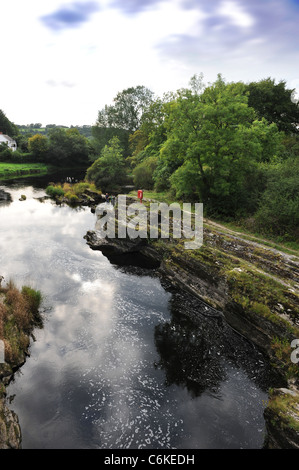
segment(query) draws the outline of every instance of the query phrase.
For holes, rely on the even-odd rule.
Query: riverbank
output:
[[[26,176],[37,175],[41,175],[46,174],[51,172],[52,168],[51,166],[40,163],[6,163],[0,162],[0,179],[6,179]]]
[[[0,337],[1,341],[0,382],[0,449],[17,449],[21,447],[21,431],[17,415],[9,409],[6,399],[6,388],[13,378],[15,372],[25,363],[26,359],[29,354],[30,342],[33,337],[33,330],[37,327],[42,327],[42,320],[39,310],[41,299],[41,293],[25,286],[20,290],[16,288],[13,282],[9,281],[6,287],[1,287],[0,281]]]
[[[188,291],[217,310],[223,312],[226,320],[234,329],[258,346],[269,358],[274,368],[281,377],[281,389],[269,390],[269,402],[265,412],[267,431],[266,448],[299,448],[299,365],[291,361],[292,348],[291,341],[299,337],[299,257],[295,252],[289,254],[248,239],[241,234],[226,230],[218,224],[210,224],[204,223],[204,242],[201,248],[187,251],[184,246],[184,240],[174,239],[100,239],[95,232],[88,232],[85,237],[90,248],[101,250],[113,264],[137,264],[156,269],[159,274],[170,283]],[[136,198],[127,199],[127,203],[135,202]],[[147,206],[149,201],[144,201]]]
[[[71,175],[79,179],[84,178],[86,171],[87,167],[74,167],[68,168],[56,167],[52,165],[48,164],[40,163],[16,163],[0,162],[0,180],[6,181],[17,178],[17,179],[22,178],[37,177],[41,177],[49,175],[49,177],[54,176],[55,180],[57,174],[61,175],[65,175],[65,179]]]

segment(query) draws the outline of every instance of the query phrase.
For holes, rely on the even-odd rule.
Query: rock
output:
[[[275,389],[275,393],[291,399],[296,398],[297,391],[289,388],[284,369],[284,364],[280,364],[272,348],[273,338],[281,338],[291,344],[293,337],[292,329],[298,308],[297,292],[289,287],[289,282],[298,281],[298,264],[287,255],[279,253],[275,250],[265,249],[256,243],[240,240],[236,237],[205,229],[206,250],[188,253],[173,243],[152,243],[146,239],[116,239],[100,238],[95,230],[88,232],[84,238],[92,249],[99,250],[114,264],[158,268],[157,272],[170,284],[187,290],[222,314],[229,325],[253,343],[269,357],[277,374],[277,381],[280,387],[284,384],[283,388]],[[264,413],[267,430],[266,448],[299,448],[299,436],[297,430],[293,429],[275,407],[271,399]],[[259,293],[260,272],[266,278],[277,282],[287,293],[283,303],[278,302],[262,311],[264,291],[262,289],[258,303],[255,295],[242,302],[244,293],[242,289],[246,286],[245,277],[250,288]],[[283,413],[291,413],[295,420],[299,420],[299,405],[294,408],[290,399]],[[284,311],[288,314],[281,318]],[[148,265],[143,264],[148,261]]]
[[[273,390],[270,402],[264,412],[265,424],[266,422],[267,435],[265,445],[266,449],[299,449],[299,432],[296,430],[299,429],[299,419],[298,415],[299,403],[299,395],[296,391],[285,388],[281,388]],[[287,406],[281,407],[282,408],[273,406],[273,401],[278,398],[285,401],[286,401]],[[289,419],[291,419],[293,424],[289,424]]]
[[[147,240],[143,239],[137,241],[128,239],[113,239],[101,238],[97,236],[96,232],[92,231],[88,231],[84,237],[87,241],[87,243],[92,249],[101,251],[109,260],[113,264],[121,266],[137,266],[152,269],[159,267],[161,262],[157,254],[148,244]]]
[[[21,430],[18,418],[16,414],[6,406],[5,399],[0,399],[0,449],[21,449]]]

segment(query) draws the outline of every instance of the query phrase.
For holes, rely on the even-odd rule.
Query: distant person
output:
[[[109,196],[107,192],[105,198],[106,202],[109,202]]]

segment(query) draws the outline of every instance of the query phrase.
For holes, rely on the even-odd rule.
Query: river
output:
[[[206,305],[184,293],[166,286],[154,272],[140,268],[116,267],[99,251],[92,251],[83,238],[87,231],[95,228],[96,217],[88,207],[73,209],[67,206],[59,206],[44,197],[45,179],[35,178],[0,183],[0,187],[11,194],[12,200],[0,205],[0,274],[7,280],[11,277],[19,287],[25,284],[41,291],[43,295],[42,313],[44,318],[44,328],[35,330],[29,357],[7,389],[11,408],[17,413],[22,431],[22,448],[27,449],[246,449],[262,448],[265,435],[263,412],[267,401],[267,390],[271,384],[271,371],[265,358],[254,346],[234,331]],[[23,193],[27,200],[18,200]]]

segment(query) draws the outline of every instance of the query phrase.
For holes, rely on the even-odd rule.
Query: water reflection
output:
[[[155,343],[161,358],[158,365],[165,371],[167,385],[175,384],[186,387],[192,397],[197,397],[206,391],[218,394],[222,383],[228,378],[228,371],[235,370],[242,371],[263,390],[267,390],[271,381],[272,385],[275,379],[266,359],[253,345],[235,332],[228,326],[221,315],[206,306],[201,302],[183,292],[174,292],[170,301],[172,316],[171,321],[155,326]]]
[[[0,205],[9,205],[12,201],[12,200],[11,196],[9,192],[5,191],[2,189],[0,189]]]
[[[221,317],[190,297],[164,289],[159,279],[138,268],[114,268],[101,252],[91,250],[83,238],[87,231],[94,229],[95,217],[87,207],[77,212],[66,206],[58,206],[43,198],[44,190],[34,186],[21,187],[16,184],[6,189],[13,196],[10,206],[0,206],[0,259],[1,273],[6,279],[11,276],[19,286],[28,283],[44,293],[45,324],[43,330],[36,331],[36,339],[31,348],[31,355],[9,388],[9,395],[16,395],[11,405],[19,417],[23,435],[23,448],[221,448],[261,447],[263,442],[263,401],[267,398],[262,386],[267,377],[267,367],[262,358],[247,342],[227,328]],[[18,201],[21,193],[28,195],[26,201]]]

